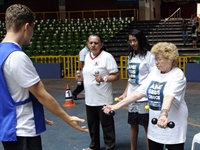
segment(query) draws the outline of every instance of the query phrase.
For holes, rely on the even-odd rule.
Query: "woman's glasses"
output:
[[[139,41],[135,40],[129,40],[126,42],[130,44],[133,43],[137,43]]]

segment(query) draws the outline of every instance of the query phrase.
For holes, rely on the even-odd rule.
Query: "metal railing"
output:
[[[175,25],[175,22],[181,18],[181,8],[178,8],[174,13],[167,18],[165,20],[163,24],[165,25],[165,29],[164,27],[165,31],[165,35],[167,31],[168,33],[168,31],[173,29],[173,25]]]
[[[164,23],[165,23],[172,18],[175,18],[172,20],[175,20],[179,18],[180,18],[181,14],[181,8],[179,7],[174,13],[167,18],[165,19]]]
[[[181,8],[179,8],[167,18],[164,21],[164,22],[159,25],[150,33],[152,40],[151,38],[152,43],[150,44],[154,45],[153,44],[158,42],[158,39],[163,39],[163,38],[166,34],[168,32],[171,30],[173,30],[173,25],[175,25],[175,22],[181,18]],[[164,39],[163,42],[165,41]]]
[[[178,66],[184,73],[185,75],[186,71],[186,64],[190,62],[197,63],[199,63],[200,65],[200,56],[179,56],[177,68]],[[128,79],[128,73],[127,68],[128,60],[128,56],[120,56],[120,75],[121,79]]]
[[[65,78],[75,78],[76,74],[76,71],[79,70],[80,70],[79,56],[34,56],[29,58],[31,59],[33,63],[60,63],[62,66],[62,77]]]
[[[105,16],[101,18],[114,17],[134,17],[134,20],[138,20],[138,9],[111,9],[109,10],[89,10],[71,11],[60,11],[42,12],[34,12],[36,15],[36,19],[40,18],[39,20],[55,19],[58,20],[63,19],[67,19],[69,20],[75,17],[72,16],[76,16],[76,18],[81,18],[79,19],[88,18],[93,18],[91,19],[100,18],[99,16]],[[5,18],[5,13],[0,13],[0,18]],[[65,18],[62,17],[65,16]],[[126,15],[128,14],[129,16]]]
[[[75,78],[76,76],[76,71],[80,69],[79,56],[32,56],[34,57],[30,57],[34,64],[35,63],[60,63],[62,66],[62,70],[63,78]],[[186,73],[186,64],[190,62],[195,62],[200,64],[200,56],[179,56],[178,65],[179,68],[185,73]],[[128,73],[127,68],[128,60],[128,56],[120,56],[120,67],[119,65],[120,71],[120,75],[121,79],[128,79]]]

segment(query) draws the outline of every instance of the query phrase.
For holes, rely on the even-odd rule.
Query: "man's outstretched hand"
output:
[[[71,116],[70,119],[71,120],[67,123],[76,130],[80,130],[78,131],[89,133],[89,130],[85,127],[87,126],[81,126],[80,127],[79,122],[83,123],[86,121],[83,119],[81,119],[75,116]]]

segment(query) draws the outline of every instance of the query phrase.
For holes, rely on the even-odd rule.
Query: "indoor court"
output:
[[[89,134],[80,132],[73,129],[49,112],[45,110],[45,118],[54,121],[54,126],[47,126],[47,130],[42,134],[42,138],[43,150],[81,150],[88,147],[90,141]],[[84,95],[84,92],[77,96],[79,99],[73,102],[77,105],[70,107],[63,107],[63,105],[65,102],[65,90],[66,84],[70,84],[71,88],[70,87],[71,91],[76,87],[76,83],[75,79],[45,79],[43,81],[48,92],[52,94],[63,108],[65,111],[71,115],[74,115],[84,119],[86,119]],[[189,110],[187,139],[185,145],[185,150],[190,150],[192,142],[193,137],[195,134],[200,132],[200,83],[191,82],[187,84],[187,88],[185,97],[187,105]],[[130,143],[129,132],[130,128],[127,122],[127,108],[122,109],[117,111],[114,117],[115,119],[116,141],[116,150],[130,150]],[[127,80],[120,80],[113,83],[113,87],[114,91],[113,93],[115,97],[119,96],[123,91],[126,85]],[[144,137],[145,133],[144,132],[144,128],[140,127],[138,142],[138,150],[146,150],[146,145]],[[104,145],[103,138],[101,138],[101,150],[104,150]],[[200,150],[200,145],[195,143],[196,150]],[[0,150],[3,149],[0,143]],[[86,122],[81,125],[87,125]]]

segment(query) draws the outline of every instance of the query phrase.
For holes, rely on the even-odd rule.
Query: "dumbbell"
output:
[[[113,117],[115,115],[115,111],[111,110],[109,111],[109,115]],[[106,106],[105,104],[104,106]]]
[[[81,73],[81,71],[77,70],[76,73],[78,75],[82,74]],[[81,85],[82,83],[83,82],[79,81],[78,80],[77,85]]]
[[[109,115],[113,117],[115,115],[115,111],[111,110],[110,109]]]
[[[97,70],[96,69],[95,74],[99,74],[99,71]],[[99,86],[100,84],[100,82],[96,82],[96,85]]]
[[[171,121],[167,123],[167,127],[172,128],[174,128],[175,124],[175,123]],[[157,118],[153,118],[151,121],[152,124],[156,125],[158,120]]]

